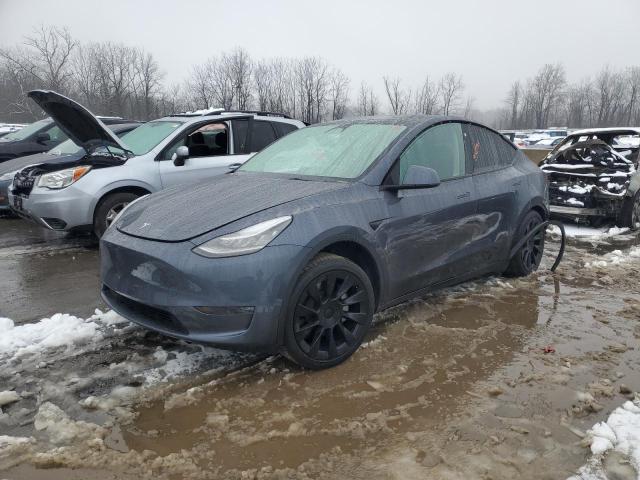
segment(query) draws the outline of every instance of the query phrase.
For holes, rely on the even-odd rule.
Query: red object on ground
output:
[[[554,347],[550,345],[545,347],[544,346],[543,352],[546,354],[551,353],[555,353],[556,351]]]

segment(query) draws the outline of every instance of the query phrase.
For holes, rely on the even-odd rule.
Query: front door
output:
[[[401,190],[396,193],[382,192],[387,209],[388,219],[383,222],[376,231],[379,243],[385,248],[391,284],[397,286],[389,293],[391,298],[396,298],[428,286],[443,283],[465,274],[468,258],[467,248],[473,234],[477,203],[474,181],[468,172],[461,123],[443,123],[429,128],[416,137],[400,156],[385,182],[402,183],[409,165],[419,165],[433,168],[440,175],[441,184],[432,188],[409,190]]]
[[[161,153],[159,169],[162,184],[164,188],[186,183],[192,183],[201,179],[223,174],[229,171],[229,165],[236,161],[234,157],[229,155],[229,128],[226,122],[215,121],[198,127],[195,131],[192,130],[179,136],[168,148]],[[189,155],[184,162],[184,166],[174,164],[177,148],[185,145],[189,151]]]

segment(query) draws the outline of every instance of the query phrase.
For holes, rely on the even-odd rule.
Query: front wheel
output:
[[[544,228],[539,231],[528,238],[528,239],[510,260],[510,262],[505,272],[506,276],[520,277],[528,275],[537,269],[541,261],[544,251],[545,232]],[[519,227],[515,237],[514,244],[527,236],[535,228],[544,222],[542,217],[537,211],[531,210],[524,218]]]
[[[139,197],[137,194],[129,192],[118,192],[106,196],[99,204],[96,209],[94,216],[94,234],[100,239],[104,233],[121,211],[130,203]]]
[[[640,229],[640,191],[637,191],[633,197],[625,199],[619,220],[619,224],[623,227],[627,227],[633,231]]]
[[[334,366],[344,361],[358,349],[370,327],[375,307],[373,287],[368,276],[359,266],[343,257],[332,254],[323,253],[315,257],[304,270],[290,300],[285,331],[285,355],[299,365],[312,369],[320,369]]]

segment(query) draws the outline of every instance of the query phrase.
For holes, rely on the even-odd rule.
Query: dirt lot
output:
[[[61,312],[73,314],[53,317],[49,324],[76,325],[77,335],[66,341],[43,340],[36,345],[0,343],[0,390],[16,390],[20,399],[4,405],[0,414],[0,479],[268,478],[445,479],[493,478],[565,479],[575,473],[588,457],[584,433],[640,388],[640,357],[637,350],[640,331],[639,241],[633,234],[572,239],[556,276],[549,273],[550,254],[540,272],[525,279],[488,278],[439,292],[378,315],[375,329],[364,346],[349,362],[331,370],[307,373],[279,358],[237,354],[166,339],[129,324],[113,314],[99,312],[97,246],[88,238],[46,237],[24,222],[0,219],[0,287],[3,291],[0,316],[13,319],[14,329],[29,327],[32,339],[44,324],[37,320]],[[614,461],[609,467],[613,478],[637,478],[628,464]],[[548,236],[550,252],[558,249],[557,239]]]

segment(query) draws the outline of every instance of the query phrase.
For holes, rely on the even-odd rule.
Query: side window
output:
[[[280,122],[272,122],[272,125],[275,127],[278,138],[280,138],[298,129],[296,126],[288,123]]]
[[[270,122],[266,121],[254,120],[253,122],[252,141],[251,152],[258,152],[271,143],[276,140],[275,132]]]
[[[231,121],[233,132],[234,154],[243,154],[250,153],[247,147],[248,122],[249,123],[247,119],[242,119],[238,120],[233,120]]]
[[[200,126],[194,131],[181,135],[162,155],[162,160],[172,160],[179,146],[187,146],[189,149],[189,156],[190,158],[226,155],[228,151],[227,147],[228,131],[225,123],[217,122]]]
[[[468,135],[470,162],[473,167],[473,173],[480,173],[511,165],[517,150],[511,144],[505,141],[502,137],[487,129],[476,125],[470,124],[466,126]]]
[[[404,183],[404,178],[410,165],[419,165],[434,169],[442,180],[453,178],[465,175],[465,152],[462,128],[459,123],[446,123],[429,128],[418,136],[405,150],[400,156],[399,167],[399,175],[400,183]]]

